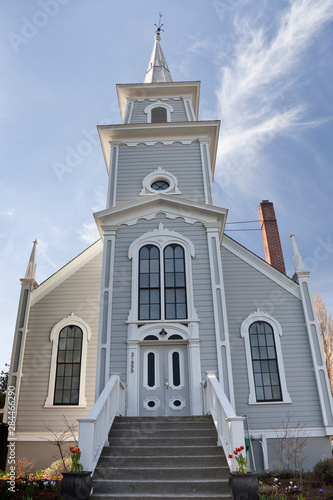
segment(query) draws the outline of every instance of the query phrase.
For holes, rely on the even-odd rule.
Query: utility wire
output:
[[[246,221],[230,222],[226,222],[226,224],[242,224],[246,223],[261,222],[260,220],[252,220],[250,221]]]
[[[225,229],[225,232],[236,231],[261,231],[260,227],[259,229],[253,229],[249,228],[247,229]]]

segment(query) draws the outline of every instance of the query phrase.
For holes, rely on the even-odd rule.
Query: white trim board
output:
[[[94,214],[95,220],[101,236],[103,237],[103,227],[111,221],[113,226],[118,225],[125,224],[130,226],[136,224],[139,219],[143,218],[149,220],[155,218],[158,213],[165,213],[168,218],[174,219],[179,217],[184,219],[188,223],[193,224],[196,222],[209,223],[218,223],[220,236],[222,237],[227,214],[227,210],[222,208],[193,201],[187,199],[166,194],[157,194],[148,196],[101,211]]]
[[[327,432],[325,428],[318,427],[314,428],[302,427],[302,431],[306,436],[307,438],[320,437],[325,437],[333,434],[333,428],[329,427]],[[280,437],[277,434],[280,432],[283,434],[284,428],[274,429],[254,429],[251,426],[251,435],[261,435],[259,434],[265,435],[267,439],[276,439]],[[300,430],[296,428],[289,428],[288,430],[292,436],[293,430],[295,433]]]
[[[222,246],[236,256],[267,277],[293,295],[297,298],[301,300],[299,285],[267,263],[259,257],[241,245],[224,234],[223,237]]]

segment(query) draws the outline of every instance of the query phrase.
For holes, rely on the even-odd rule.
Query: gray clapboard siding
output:
[[[128,146],[124,145],[120,146],[117,182],[117,192],[116,203],[119,204],[137,199],[142,189],[142,181],[148,174],[160,167],[174,175],[178,180],[178,185],[183,197],[200,202],[204,202],[204,192],[200,148],[200,144],[196,141],[191,144],[183,144],[176,142],[170,145],[165,145],[158,143],[152,146],[147,146],[143,143],[136,146]]]
[[[160,101],[165,104],[169,104],[173,109],[174,111],[171,115],[171,122],[183,122],[188,121],[186,113],[183,99],[176,100],[174,99]],[[147,99],[142,101],[135,101],[134,103],[133,110],[130,123],[134,124],[143,123],[147,123],[147,114],[144,113],[145,108],[149,105],[155,102]]]
[[[293,415],[292,420],[294,424],[299,422],[304,423],[308,426],[322,426],[322,419],[317,390],[301,301],[264,275],[226,249],[222,248],[223,269],[231,349],[233,375],[237,415],[248,415],[252,429],[269,428],[279,427],[288,413]],[[283,333],[281,343],[288,391],[293,404],[248,405],[249,388],[245,352],[245,344],[240,334],[240,327],[243,320],[258,308],[271,315],[280,323]]]
[[[121,372],[122,381],[126,381],[127,352],[127,327],[126,323],[131,306],[132,268],[132,263],[128,258],[128,249],[131,243],[145,233],[157,229],[161,221],[165,228],[178,232],[191,240],[195,247],[196,255],[192,262],[192,270],[194,301],[195,307],[200,320],[199,328],[201,341],[200,346],[202,357],[202,375],[205,371],[217,369],[215,334],[212,304],[212,300],[206,231],[201,223],[187,224],[180,218],[173,220],[168,219],[160,213],[154,220],[141,220],[134,226],[129,227],[123,224],[118,230],[115,249],[115,267],[121,278],[121,282],[115,281],[114,286],[117,291],[113,297],[110,372]]]
[[[102,252],[44,297],[31,308],[25,349],[21,387],[17,419],[17,431],[46,432],[43,422],[50,424],[55,431],[63,426],[63,414],[71,422],[88,414],[94,403],[97,342],[99,310],[100,284],[102,265]],[[73,313],[83,319],[90,326],[92,336],[88,346],[86,373],[86,391],[87,407],[81,409],[76,407],[60,408],[44,408],[48,390],[52,345],[50,341],[50,333],[54,325],[64,318]]]

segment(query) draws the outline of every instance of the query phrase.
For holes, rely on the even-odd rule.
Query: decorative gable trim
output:
[[[31,301],[30,305],[32,306],[38,302],[44,297],[86,264],[95,257],[100,254],[103,250],[103,244],[101,239],[93,244],[50,277],[45,281],[36,289],[31,292]]]
[[[299,299],[301,299],[299,285],[267,263],[259,257],[241,245],[224,234],[222,244],[223,247],[258,271]]]
[[[169,219],[183,218],[186,223],[193,224],[198,221],[207,224],[212,223],[218,227],[219,234],[222,236],[224,229],[227,210],[222,208],[208,205],[183,198],[165,195],[161,193],[154,196],[148,196],[101,211],[94,214],[95,219],[102,238],[103,234],[102,226],[112,223],[113,226],[124,224],[130,226],[136,224],[139,219],[143,219],[150,220],[155,218],[157,214],[164,213]]]

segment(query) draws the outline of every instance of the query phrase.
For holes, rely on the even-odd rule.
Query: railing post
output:
[[[235,417],[229,417],[225,419],[228,423],[229,433],[229,453],[233,454],[234,448],[244,446],[244,451],[245,449],[244,423],[245,417],[233,416]],[[238,465],[235,459],[231,459],[231,467],[234,472]],[[245,453],[246,455],[246,450]]]
[[[79,447],[81,451],[81,462],[84,470],[88,471],[92,471],[93,467],[94,439],[94,432],[96,420],[87,418],[81,418],[83,419],[78,419],[79,423]]]

